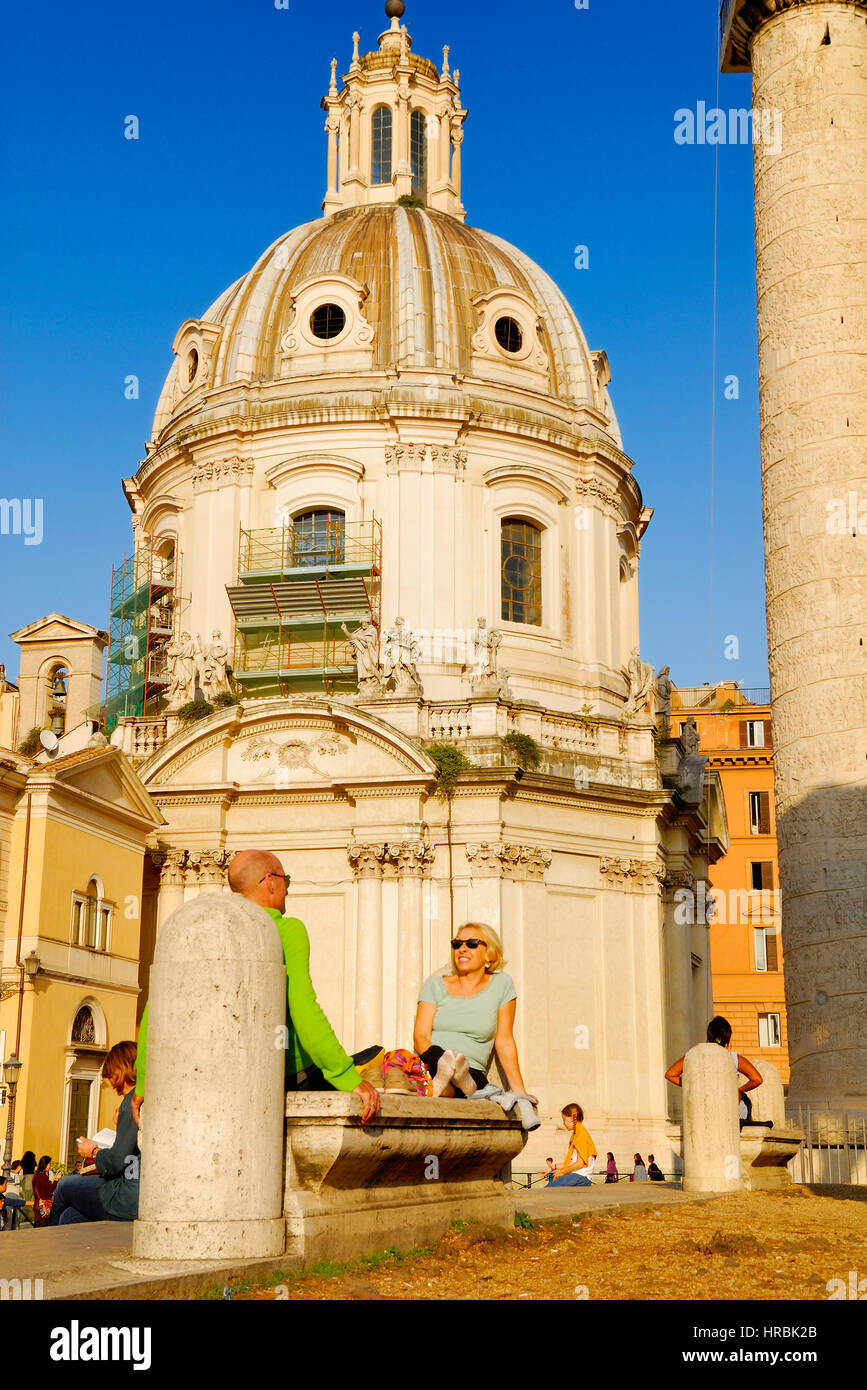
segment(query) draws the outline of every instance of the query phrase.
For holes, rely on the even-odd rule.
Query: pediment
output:
[[[87,624],[54,612],[38,619],[10,634],[11,639],[19,644],[31,641],[51,641],[90,640],[101,639],[107,643],[108,634]]]
[[[65,788],[74,789],[103,803],[116,808],[119,812],[143,818],[156,826],[162,823],[162,816],[124,755],[118,749],[106,748],[101,755],[78,761],[79,755],[72,755],[67,765],[41,764],[40,773],[49,772],[55,781]]]
[[[278,699],[247,702],[243,707],[214,715],[169,740],[140,770],[143,781],[153,792],[171,787],[234,785],[243,790],[316,789],[435,775],[435,768],[423,750],[385,721],[331,701],[306,700],[299,702]]]

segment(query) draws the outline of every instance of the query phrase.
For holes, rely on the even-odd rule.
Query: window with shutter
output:
[[[767,946],[767,936],[763,928],[754,928],[754,947],[755,967],[756,971],[764,972],[768,969]]]
[[[749,800],[750,833],[754,835],[767,835],[771,834],[770,825],[770,794],[766,792],[750,792]]]
[[[766,967],[768,971],[778,971],[780,968],[779,955],[779,938],[775,931],[765,929]]]

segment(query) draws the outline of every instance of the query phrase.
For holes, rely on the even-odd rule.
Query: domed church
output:
[[[365,54],[358,34],[343,78],[334,59],[324,100],[327,173],[322,215],[286,233],[202,315],[180,325],[145,459],[123,485],[132,511],[135,553],[114,572],[106,724],[164,817],[148,858],[142,948],[146,964],[161,922],[186,898],[223,886],[230,855],[247,846],[275,850],[292,879],[286,911],[307,923],[318,998],[345,1046],[409,1046],[421,982],[449,962],[449,938],[466,921],[496,926],[518,994],[516,1036],[523,1075],[544,1116],[526,1159],[552,1152],[561,1105],[579,1099],[599,1148],[667,1152],[676,1098],[662,1077],[667,1064],[702,1037],[711,1006],[708,930],[677,907],[728,843],[719,785],[687,738],[671,736],[667,679],[639,656],[638,561],[650,517],[616,424],[605,351],[590,349],[566,295],[524,251],[467,224],[460,167],[465,118],[458,71],[415,54],[399,0],[388,0],[388,27]]]

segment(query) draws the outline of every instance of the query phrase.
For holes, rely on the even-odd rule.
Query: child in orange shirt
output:
[[[597,1152],[594,1142],[583,1124],[584,1113],[581,1106],[572,1101],[564,1107],[561,1113],[566,1125],[572,1132],[566,1155],[562,1164],[548,1179],[548,1185],[560,1187],[573,1186],[590,1186]]]

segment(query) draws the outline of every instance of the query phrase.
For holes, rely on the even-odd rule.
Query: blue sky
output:
[[[129,512],[119,482],[138,467],[179,323],[199,314],[285,230],[318,215],[325,182],[324,116],[319,107],[334,53],[346,71],[355,27],[366,51],[386,25],[380,0],[290,0],[288,11],[267,0],[156,0],[145,5],[54,3],[8,11],[0,112],[5,144],[0,238],[5,274],[2,332],[3,403],[0,495],[44,498],[43,543],[26,547],[22,536],[0,535],[0,659],[14,678],[18,652],[5,633],[53,609],[107,627],[110,569],[131,546]],[[464,143],[464,198],[470,223],[514,241],[553,275],[572,301],[591,346],[609,353],[614,404],[653,521],[644,542],[640,572],[643,655],[684,685],[734,677],[749,686],[767,684],[762,548],[752,203],[752,148],[719,146],[718,367],[712,373],[714,146],[675,144],[675,110],[716,104],[717,7],[713,0],[694,0],[672,17],[644,0],[590,0],[587,10],[562,0],[535,9],[511,0],[472,7],[454,0],[409,0],[405,17],[417,52],[437,59],[448,42],[469,112]],[[715,392],[717,417],[713,541],[713,625],[709,629],[711,412]],[[726,108],[751,105],[749,76],[723,76],[719,103]],[[124,139],[124,117],[139,117],[139,140]],[[127,375],[140,378],[140,399],[124,399]],[[725,400],[724,378],[739,377],[739,399]],[[589,269],[574,268],[577,245],[589,247]],[[725,659],[725,639],[738,637],[740,660]]]

